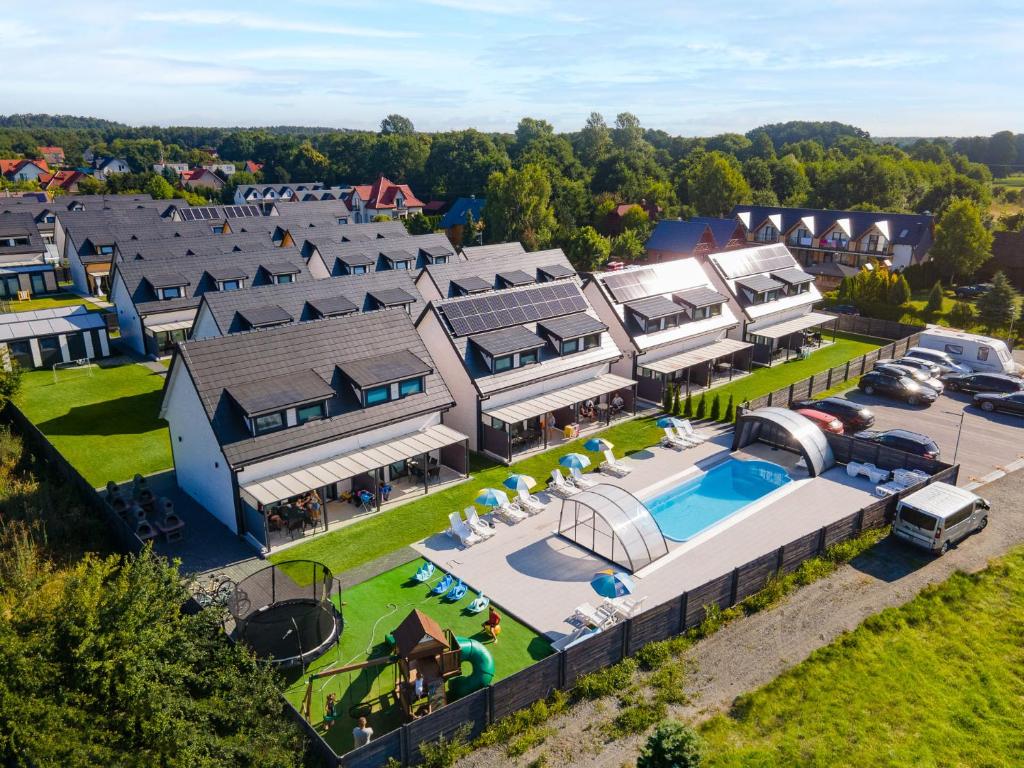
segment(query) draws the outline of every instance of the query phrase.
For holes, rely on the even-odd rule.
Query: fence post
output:
[[[768,393],[768,397],[767,404],[769,407],[773,405],[773,401],[774,391]]]
[[[402,725],[400,728],[401,737],[400,738],[400,747],[401,763],[404,767],[410,765],[411,750],[409,744],[409,740],[408,725]]]
[[[788,388],[787,406],[792,403],[793,399],[793,395],[794,385],[790,384]]]
[[[817,554],[820,555],[824,553],[825,549],[825,545],[827,530],[827,526],[825,526],[820,529],[817,550]]]
[[[858,512],[856,520],[856,530],[859,535],[864,529],[864,511],[862,507]]]
[[[684,633],[688,630],[687,623],[688,599],[688,591],[681,594],[680,605],[680,634]]]
[[[627,657],[629,648],[632,625],[632,619],[628,617],[624,623],[624,630],[622,635],[621,652],[621,658],[624,659]]]
[[[815,377],[813,374],[808,377],[808,396],[809,398],[813,397],[814,393],[814,383]]]
[[[826,386],[826,390],[831,388],[832,384],[833,372],[834,368],[829,368],[827,375]]]
[[[559,671],[558,678],[558,687],[561,691],[567,689],[566,670],[566,655],[565,651],[559,651],[559,663],[558,667]]]
[[[862,355],[860,358],[860,375],[864,375],[866,364],[866,356]]]
[[[845,370],[844,381],[848,381],[850,378],[850,361],[848,360],[845,365]]]
[[[739,568],[734,568],[732,575],[730,598],[730,608],[736,604],[736,600],[738,593]]]
[[[779,547],[777,554],[777,559],[776,572],[780,572],[782,569],[784,564],[785,544]]]

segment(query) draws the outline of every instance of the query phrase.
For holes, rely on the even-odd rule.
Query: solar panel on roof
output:
[[[654,294],[658,292],[657,278],[655,272],[649,269],[632,270],[619,274],[608,275],[603,278],[605,285],[611,293],[616,302],[621,303]]]
[[[456,337],[499,329],[510,325],[541,320],[557,316],[586,310],[587,304],[575,283],[554,283],[520,291],[460,300],[456,302],[441,305],[439,309]]]
[[[777,247],[740,249],[712,256],[727,279],[732,279],[749,275],[780,270],[795,266],[795,260],[783,245]]]

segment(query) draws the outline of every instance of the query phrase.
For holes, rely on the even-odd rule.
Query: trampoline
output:
[[[343,617],[333,598],[339,597],[332,572],[321,563],[305,560],[294,560],[268,566],[238,582],[227,604],[235,623],[234,638],[248,646],[259,657],[279,667],[304,666],[320,656],[339,640],[343,629]],[[294,578],[309,582],[301,587]]]

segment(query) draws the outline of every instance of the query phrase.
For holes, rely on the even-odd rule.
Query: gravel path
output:
[[[776,608],[734,622],[688,651],[687,691],[691,704],[670,710],[673,716],[700,721],[727,710],[739,694],[757,689],[805,659],[812,652],[886,607],[903,605],[929,584],[940,582],[957,570],[973,572],[983,569],[991,559],[1024,542],[1024,511],[1017,501],[1024,490],[1024,472],[1016,472],[985,486],[979,492],[992,502],[993,511],[989,527],[940,558],[932,558],[887,539],[854,562],[840,568],[831,576],[800,589]],[[525,766],[541,752],[547,754],[549,765],[617,768],[633,765],[643,739],[636,737],[605,744],[593,724],[609,717],[614,703],[586,703],[550,723],[558,732],[515,762]],[[460,768],[480,768],[509,765],[509,761],[499,749],[480,750],[459,763]]]

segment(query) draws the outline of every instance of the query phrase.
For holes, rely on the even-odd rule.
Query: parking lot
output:
[[[942,460],[961,464],[959,484],[963,485],[980,479],[992,472],[1024,456],[1024,418],[1015,415],[987,413],[973,406],[971,395],[956,393],[944,394],[930,407],[912,407],[901,402],[876,395],[869,396],[853,388],[842,396],[871,408],[876,417],[875,430],[902,428],[927,435],[938,443]],[[960,431],[961,415],[963,413],[963,425]],[[958,430],[960,434],[959,448],[957,442]]]

